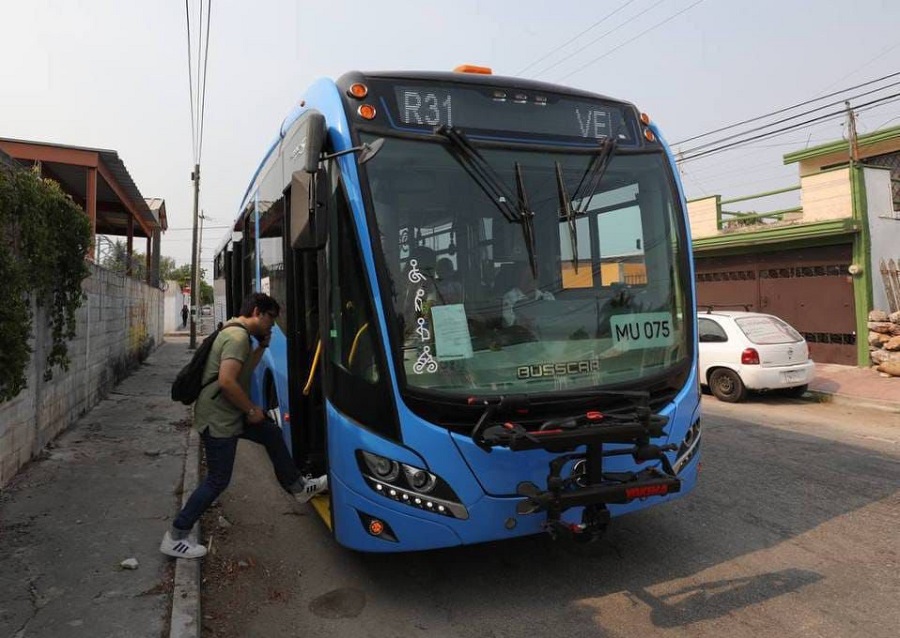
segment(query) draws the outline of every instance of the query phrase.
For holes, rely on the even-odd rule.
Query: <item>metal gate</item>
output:
[[[857,365],[856,326],[853,286],[848,270],[852,253],[851,244],[838,245],[747,255],[720,257],[695,257],[698,309],[714,306],[719,309],[748,310],[776,315],[788,322],[804,335],[809,344],[811,356],[815,362]]]

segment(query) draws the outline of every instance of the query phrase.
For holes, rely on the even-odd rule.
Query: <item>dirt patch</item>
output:
[[[201,566],[201,585],[202,633],[203,637],[228,638],[240,638],[247,635],[245,629],[249,622],[262,606],[287,605],[291,600],[291,587],[295,577],[284,565],[262,559],[254,550],[254,545],[259,539],[252,529],[240,526],[229,526],[223,505],[216,503],[206,512],[201,520],[204,541],[210,549]]]

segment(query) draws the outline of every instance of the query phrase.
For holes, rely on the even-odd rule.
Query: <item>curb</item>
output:
[[[842,405],[879,410],[891,413],[900,413],[900,403],[859,397],[836,393],[831,393],[814,390],[808,390],[807,395],[817,402],[829,402],[836,405]]]
[[[198,638],[200,634],[200,560],[175,559],[176,563],[172,596],[172,605],[169,638]],[[182,508],[197,486],[199,475],[199,436],[195,429],[191,428],[186,449],[182,495]],[[200,534],[200,525],[199,520],[189,535],[190,541],[197,542]]]

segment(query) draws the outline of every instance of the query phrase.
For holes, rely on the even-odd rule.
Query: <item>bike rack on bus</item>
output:
[[[517,493],[525,497],[517,507],[517,513],[525,515],[547,512],[546,528],[554,537],[563,532],[580,541],[591,541],[603,534],[610,520],[607,504],[623,504],[639,499],[679,492],[682,485],[665,452],[678,450],[676,444],[654,445],[650,440],[664,436],[668,418],[652,413],[646,398],[626,414],[606,414],[592,410],[575,417],[549,420],[530,430],[516,422],[497,417],[511,417],[527,411],[527,405],[518,397],[502,397],[494,402],[485,402],[486,408],[472,432],[473,441],[488,452],[495,447],[505,447],[513,451],[540,449],[561,454],[551,461],[545,491],[529,481],[518,484]],[[660,467],[646,468],[638,472],[603,473],[603,458],[630,454],[636,463],[658,461]],[[573,507],[584,507],[581,524],[565,524],[561,518],[562,513]],[[560,476],[563,468],[572,461],[584,469],[567,477]],[[626,448],[604,450],[604,444],[629,444]],[[585,445],[585,451],[576,453],[575,449]]]

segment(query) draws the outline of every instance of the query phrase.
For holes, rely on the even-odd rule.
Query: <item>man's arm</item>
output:
[[[225,359],[220,362],[218,381],[219,386],[226,399],[233,405],[247,415],[248,422],[255,424],[261,422],[264,418],[262,410],[252,402],[241,386],[238,380],[244,363],[237,359]],[[252,353],[247,365],[253,360]]]

